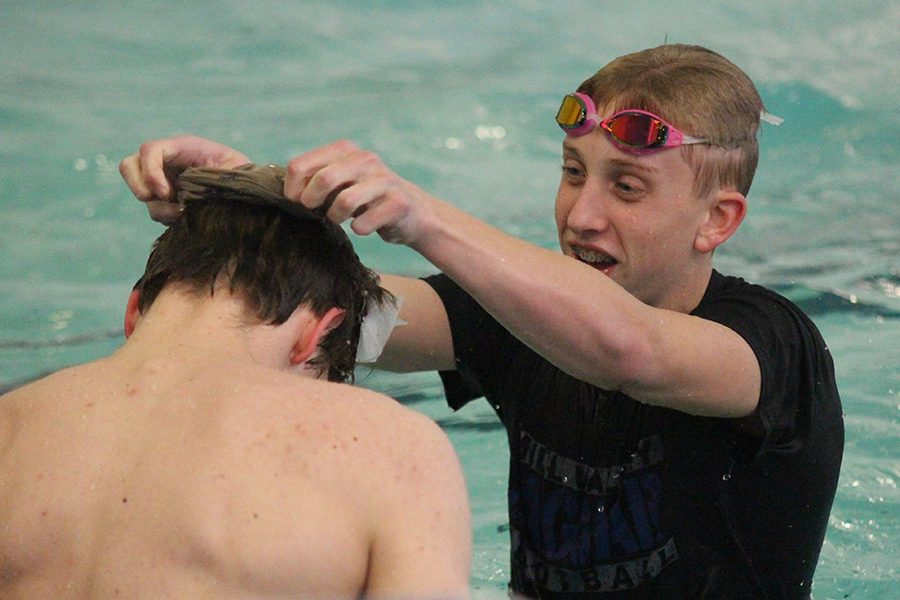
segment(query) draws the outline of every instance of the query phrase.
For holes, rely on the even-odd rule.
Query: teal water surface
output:
[[[236,146],[258,161],[277,161],[340,137],[378,152],[398,172],[477,216],[538,245],[556,247],[551,207],[558,179],[560,135],[552,119],[560,97],[614,56],[667,41],[707,45],[731,58],[755,79],[770,111],[785,118],[784,126],[763,128],[761,166],[750,197],[749,220],[717,256],[718,269],[775,287],[805,307],[821,329],[833,352],[846,413],[847,445],[839,488],[814,587],[816,599],[897,597],[900,479],[900,193],[896,175],[900,146],[899,8],[896,2],[721,2],[582,1],[448,2],[135,2],[7,2],[0,9],[0,390],[46,372],[106,354],[119,345],[125,299],[161,226],[151,222],[120,181],[115,164],[144,140],[188,131]],[[434,417],[454,440],[470,484],[475,530],[473,587],[479,595],[501,595],[508,579],[505,434],[486,403],[475,403],[453,415],[445,406],[436,374],[396,375],[359,370],[358,380]],[[379,270],[416,276],[433,270],[412,251],[367,238],[355,240],[361,257]]]

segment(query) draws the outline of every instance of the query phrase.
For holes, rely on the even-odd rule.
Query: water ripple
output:
[[[855,294],[844,294],[839,292],[824,290],[817,290],[796,284],[771,284],[769,287],[788,298],[809,315],[813,317],[837,313],[851,313],[864,316],[872,316],[890,319],[900,318],[900,311],[877,303],[860,300]],[[886,284],[885,276],[874,276],[865,280],[874,282],[872,286]],[[892,289],[896,290],[896,283]]]

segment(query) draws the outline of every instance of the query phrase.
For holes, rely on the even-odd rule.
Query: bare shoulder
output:
[[[86,379],[86,375],[92,367],[92,363],[68,367],[33,380],[10,390],[0,396],[0,411],[9,414],[22,411],[30,406],[40,402],[57,400],[64,401],[66,397],[65,393],[77,386],[79,381]]]
[[[462,468],[446,434],[430,418],[405,407],[392,398],[366,389],[341,386],[336,411],[346,414],[344,434],[353,440],[348,463],[357,460],[362,467],[350,480],[352,488],[346,493],[362,499],[372,535],[367,584],[367,593],[373,597],[436,597],[467,598],[471,556],[471,516]]]
[[[74,431],[82,431],[87,424],[84,420],[75,421],[78,406],[92,403],[92,398],[83,393],[83,381],[89,378],[90,364],[63,369],[11,390],[0,396],[0,455],[12,461],[28,460],[37,456],[34,448],[49,449],[58,449],[63,443],[47,446],[46,440],[51,439],[59,432],[66,432],[61,439],[67,442],[72,439]],[[32,450],[23,451],[23,445]],[[73,427],[76,422],[80,429]],[[13,468],[8,463],[5,468]]]
[[[294,382],[280,394],[284,411],[301,413],[309,417],[309,423],[351,442],[372,461],[381,462],[394,467],[418,463],[432,465],[457,459],[445,433],[430,418],[404,406],[391,397],[375,391],[351,385],[322,381],[303,380]]]
[[[256,445],[257,441],[271,447],[269,440],[281,445],[290,444],[295,451],[303,450],[309,456],[315,456],[316,464],[329,465],[332,475],[364,479],[370,476],[385,477],[392,471],[413,464],[435,464],[455,460],[455,454],[445,434],[433,421],[381,393],[351,385],[311,379],[274,371],[241,372],[240,378],[230,378],[227,386],[212,381],[207,388],[215,386],[223,392],[216,394],[216,401],[227,404],[229,430],[240,432],[247,446]]]
[[[246,428],[261,432],[276,423],[283,444],[305,449],[303,459],[290,462],[297,476],[314,478],[318,485],[338,492],[347,501],[355,499],[362,503],[371,523],[410,522],[414,513],[423,512],[420,528],[433,527],[433,514],[443,514],[442,523],[452,522],[464,532],[469,530],[468,498],[462,468],[448,437],[438,425],[428,417],[403,406],[394,399],[375,391],[353,386],[322,381],[286,379],[268,388],[270,392],[277,391],[265,420],[252,427],[245,423]]]

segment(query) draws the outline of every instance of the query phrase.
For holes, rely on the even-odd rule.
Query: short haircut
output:
[[[283,324],[299,306],[304,305],[320,316],[333,306],[346,310],[343,321],[321,340],[321,354],[311,361],[333,381],[352,381],[361,323],[367,309],[388,300],[390,294],[379,286],[378,276],[361,263],[346,234],[340,226],[296,203],[271,203],[254,196],[240,200],[222,196],[213,189],[184,204],[184,212],[155,242],[143,276],[134,287],[140,291],[139,308],[142,314],[148,310],[161,290],[170,286],[192,293],[213,295],[225,287],[245,303],[246,317],[265,324]]]
[[[756,87],[743,71],[724,57],[704,47],[674,44],[644,50],[617,58],[581,84],[578,91],[590,95],[600,111],[613,111],[629,108],[641,109],[657,114],[688,134],[709,140],[710,144],[686,145],[679,148],[684,158],[694,171],[694,194],[698,197],[705,197],[717,188],[733,188],[745,195],[749,192],[758,162],[757,132],[764,106]]]

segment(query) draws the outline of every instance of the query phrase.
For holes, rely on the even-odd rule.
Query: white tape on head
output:
[[[763,110],[760,114],[760,120],[775,126],[778,126],[782,124],[784,120],[783,118],[773,115]]]
[[[360,338],[358,343],[356,359],[357,363],[370,363],[375,362],[382,352],[394,328],[406,324],[399,317],[400,308],[402,304],[402,296],[386,300],[382,303],[375,306],[369,306],[361,324]]]

